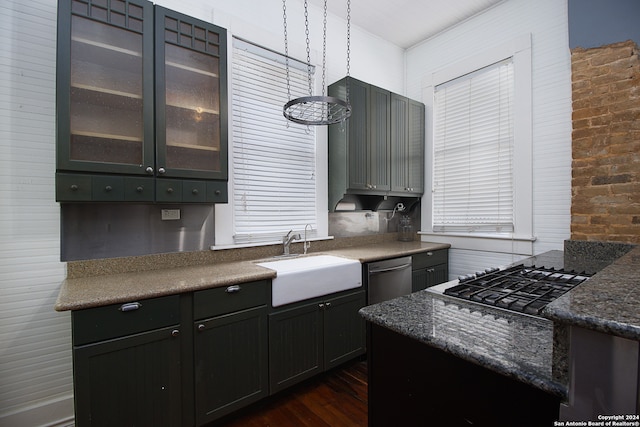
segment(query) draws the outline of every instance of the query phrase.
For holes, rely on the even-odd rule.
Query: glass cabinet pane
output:
[[[221,143],[220,120],[220,97],[219,58],[190,49],[165,43],[165,83],[166,169],[183,169],[216,172],[221,171],[220,147]]]
[[[143,39],[141,34],[77,16],[73,16],[71,38],[70,146],[70,159],[74,160],[139,165],[143,163],[143,64],[142,53]]]

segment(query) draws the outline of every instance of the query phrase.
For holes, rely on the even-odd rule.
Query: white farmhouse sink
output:
[[[359,261],[328,255],[316,255],[290,259],[262,262],[256,264],[277,271],[277,276],[272,282],[272,303],[274,307],[359,287],[362,285],[362,269]]]

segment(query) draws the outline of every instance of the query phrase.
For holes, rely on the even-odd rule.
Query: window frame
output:
[[[234,171],[232,166],[234,151],[233,143],[234,139],[233,127],[231,123],[233,119],[233,100],[234,92],[231,78],[228,82],[228,90],[229,96],[228,101],[230,116],[228,152],[230,166],[229,171],[228,189],[230,196],[228,204],[215,204],[215,244],[209,249],[214,250],[282,244],[281,236],[273,240],[253,241],[238,243],[234,240],[235,228],[235,219],[233,193],[234,195]],[[329,239],[328,232],[327,204],[326,200],[328,196],[327,179],[328,158],[327,153],[327,130],[325,126],[315,128],[315,184],[316,227],[313,236],[307,240],[318,240]],[[228,38],[228,63],[233,66],[234,57],[233,50],[233,40],[237,39],[274,53],[278,56],[284,56],[276,50],[256,44],[240,37],[233,36]],[[321,91],[321,79],[315,78],[313,84],[314,94]],[[317,59],[317,51],[311,50],[311,62],[318,70]],[[303,126],[291,122],[289,123],[294,126]],[[288,123],[283,116],[283,124]]]
[[[502,61],[512,58],[514,69],[514,152],[513,156],[514,182],[514,231],[503,233],[484,232],[480,233],[440,231],[433,232],[433,191],[424,195],[430,194],[429,199],[423,202],[422,219],[423,229],[420,233],[426,240],[434,242],[451,243],[453,248],[533,255],[533,232],[532,119],[532,84],[531,35],[527,34],[509,42],[460,61],[426,76],[422,83],[422,95],[427,109],[433,119],[434,91],[436,86]],[[425,176],[425,188],[433,190],[434,142],[433,120],[427,122],[426,164],[431,166],[432,173]]]

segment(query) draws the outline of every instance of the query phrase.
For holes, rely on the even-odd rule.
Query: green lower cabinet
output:
[[[448,281],[448,266],[445,264],[441,264],[433,267],[416,270],[412,270],[412,292],[415,292]]]
[[[181,354],[181,342],[179,328],[169,327],[83,346],[74,347],[74,373],[75,377],[74,392],[76,411],[75,426],[80,427],[114,426],[125,425],[142,427],[175,426],[181,425],[183,408],[180,358]]]
[[[195,322],[194,343],[195,375],[195,408],[197,425],[202,425],[219,418],[268,395],[267,344],[267,310],[266,305]]]
[[[364,289],[355,292],[339,293],[301,303],[293,304],[289,307],[279,309],[269,315],[269,359],[270,393],[275,393],[297,383],[358,356],[365,353],[365,324],[357,311],[366,304]]]
[[[262,280],[193,292],[91,308],[72,312],[73,360],[74,373],[75,425],[79,427],[111,426],[162,427],[205,425],[288,387],[363,354],[365,350],[365,323],[357,311],[366,304],[364,289],[345,291],[275,309],[269,307],[270,281]]]
[[[348,295],[330,299],[325,302],[324,319],[324,370],[330,369],[364,353],[365,349],[366,325],[364,320],[357,312],[366,305],[365,292],[361,291]]]
[[[269,315],[269,368],[270,392],[274,393],[315,375],[322,371],[322,360],[321,356],[322,346],[322,314],[318,301],[278,311]]]
[[[416,292],[447,281],[448,279],[448,249],[441,249],[439,250],[426,252],[412,255],[412,292]]]

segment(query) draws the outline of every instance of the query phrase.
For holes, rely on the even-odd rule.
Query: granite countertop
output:
[[[66,279],[62,283],[54,309],[58,311],[75,310],[162,296],[175,294],[240,283],[275,278],[275,271],[261,267],[251,262],[228,262],[214,265],[179,267],[160,269],[149,271],[132,272]]]
[[[217,261],[201,265],[181,266],[179,257],[150,256],[139,261],[126,258],[84,262],[74,267],[74,274],[63,281],[54,307],[56,311],[76,310],[143,299],[194,291],[258,280],[270,280],[276,277],[275,271],[257,265],[254,260],[246,260],[234,261],[221,257]],[[447,249],[450,245],[417,241],[411,242],[387,241],[379,243],[349,247],[310,253],[309,256],[321,254],[335,255],[367,262],[441,249]],[[78,277],[76,270],[87,271]],[[150,262],[162,267],[149,266]],[[139,266],[131,265],[139,262]],[[110,274],[109,270],[117,273]]]
[[[569,324],[640,341],[640,246],[611,243],[566,241],[564,251],[550,251],[518,262],[527,266],[533,265],[593,273],[592,277],[547,306],[540,317],[529,316],[450,297],[427,290],[363,308],[359,312],[368,321],[445,351],[459,357],[565,398],[567,391],[561,367],[553,365],[563,363],[566,353],[565,343],[554,334]]]
[[[405,296],[362,308],[359,312],[366,320],[427,344],[461,358],[531,385],[563,398],[567,396],[567,388],[553,379],[553,322],[543,318],[513,313],[507,311],[462,300],[424,290]]]
[[[542,314],[556,322],[572,325],[633,340],[640,340],[640,246],[628,247],[628,252],[622,255],[589,279],[548,305]],[[583,254],[584,259],[589,260],[588,254]]]
[[[392,241],[379,244],[352,247],[337,249],[329,251],[327,253],[358,260],[362,263],[371,262],[397,257],[432,251],[451,248],[449,244],[445,244],[415,241],[409,242],[395,241]]]

